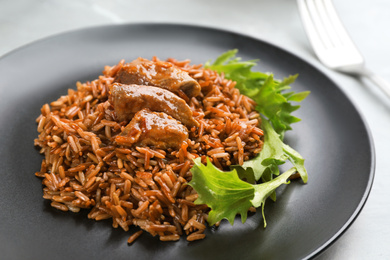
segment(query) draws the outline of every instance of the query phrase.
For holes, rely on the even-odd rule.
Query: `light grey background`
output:
[[[0,0],[0,56],[21,46],[42,38],[71,30],[100,25],[142,22],[169,22],[210,26],[235,31],[263,39],[288,50],[318,66],[322,66],[317,60],[308,42],[299,17],[297,6],[294,0],[140,0],[93,1],[89,0]],[[377,161],[375,179],[370,196],[363,210],[352,226],[334,244],[317,258],[321,259],[390,259],[390,209],[389,205],[390,193],[390,157],[388,151],[390,144],[390,99],[386,98],[377,88],[368,81],[350,77],[325,69],[328,76],[332,78],[356,105],[369,125],[374,141]],[[390,29],[390,0],[335,0],[335,5],[351,36],[365,57],[367,66],[390,82]]]

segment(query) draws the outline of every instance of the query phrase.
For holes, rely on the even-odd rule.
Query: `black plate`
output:
[[[130,25],[98,27],[62,34],[39,41],[19,49],[3,57],[0,61],[0,137],[0,252],[2,259],[133,259],[254,259],[297,259],[313,257],[323,250],[346,230],[361,210],[368,196],[374,176],[374,149],[366,126],[358,112],[349,100],[331,80],[315,67],[294,55],[263,41],[229,32],[207,28],[177,25],[136,24]],[[302,104],[301,108],[295,115],[302,118],[302,122],[294,125],[294,130],[286,135],[286,141],[306,158],[309,181],[307,185],[303,185],[298,181],[279,189],[277,203],[268,201],[265,212],[268,225],[264,230],[260,212],[250,217],[244,225],[237,218],[233,227],[225,221],[218,229],[208,229],[206,240],[189,243],[183,238],[177,242],[161,242],[155,237],[145,234],[130,247],[125,243],[130,233],[111,227],[110,221],[98,222],[87,219],[85,211],[77,214],[55,210],[42,198],[41,181],[33,175],[39,170],[42,157],[33,146],[33,139],[37,136],[35,119],[40,113],[41,105],[67,93],[67,88],[75,88],[75,81],[91,80],[101,73],[104,65],[112,65],[124,58],[129,61],[139,56],[150,58],[155,55],[161,58],[191,59],[193,63],[202,63],[232,48],[240,49],[239,56],[245,59],[261,59],[257,69],[273,72],[278,79],[299,72],[299,77],[292,89],[298,91],[310,90],[311,94]]]

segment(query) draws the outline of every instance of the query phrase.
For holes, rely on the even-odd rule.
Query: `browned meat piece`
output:
[[[180,121],[189,128],[193,126],[199,126],[199,123],[193,118],[191,109],[184,100],[167,90],[156,87],[149,86],[129,85],[114,83],[111,87],[111,92],[110,101],[113,106],[119,121],[131,120],[135,113],[144,108],[148,108],[152,111],[163,112]]]
[[[176,120],[164,113],[159,113],[153,112],[148,109],[143,109],[135,114],[135,115],[131,121],[124,129],[120,135],[115,138],[115,140],[118,144],[127,145],[137,144],[143,146],[153,146],[157,148],[165,149],[170,148],[179,149],[183,141],[188,140],[188,132],[185,126]]]
[[[170,63],[161,61],[154,62],[143,58],[139,58],[129,63],[125,64],[119,71],[116,77],[115,82],[126,84],[132,84],[154,86],[166,89],[182,97],[183,97],[182,92],[190,98],[196,96],[200,93],[201,88],[198,82],[188,75],[188,73],[177,68]]]

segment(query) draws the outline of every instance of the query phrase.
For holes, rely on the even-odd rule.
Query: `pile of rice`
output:
[[[114,121],[115,116],[108,101],[109,87],[113,82],[116,75],[125,62],[121,61],[115,66],[105,66],[102,76],[90,82],[77,83],[77,90],[68,89],[69,94],[41,107],[41,115],[36,119],[39,135],[34,144],[40,147],[40,152],[46,157],[42,160],[41,169],[35,176],[43,178],[43,197],[51,201],[51,206],[62,211],[79,212],[81,208],[91,209],[87,217],[97,220],[112,219],[112,227],[120,227],[127,232],[131,225],[139,226],[139,230],[130,236],[128,242],[131,243],[145,231],[154,236],[158,235],[161,241],[176,241],[185,233],[187,241],[203,239],[209,208],[205,205],[198,205],[194,203],[198,196],[195,190],[187,184],[193,178],[190,171],[194,158],[200,157],[205,164],[207,156],[219,169],[228,170],[230,165],[240,164],[252,158],[261,151],[263,131],[259,128],[260,122],[259,114],[254,110],[255,105],[254,101],[240,93],[234,82],[200,65],[191,65],[188,60],[182,61],[167,59],[172,63],[198,81],[202,89],[201,94],[186,101],[193,111],[194,118],[199,122],[200,126],[189,129],[189,139],[177,150],[163,150],[150,147],[124,146],[114,143],[115,136],[119,134],[125,125]],[[159,60],[154,56],[153,61]]]

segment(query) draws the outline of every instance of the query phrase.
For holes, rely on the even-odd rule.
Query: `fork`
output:
[[[331,0],[297,0],[298,6],[303,24],[314,51],[322,63],[329,68],[341,72],[356,76],[364,76],[368,78],[374,83],[390,98],[390,84],[386,81],[365,67],[364,58],[351,39],[343,25],[335,9]]]

